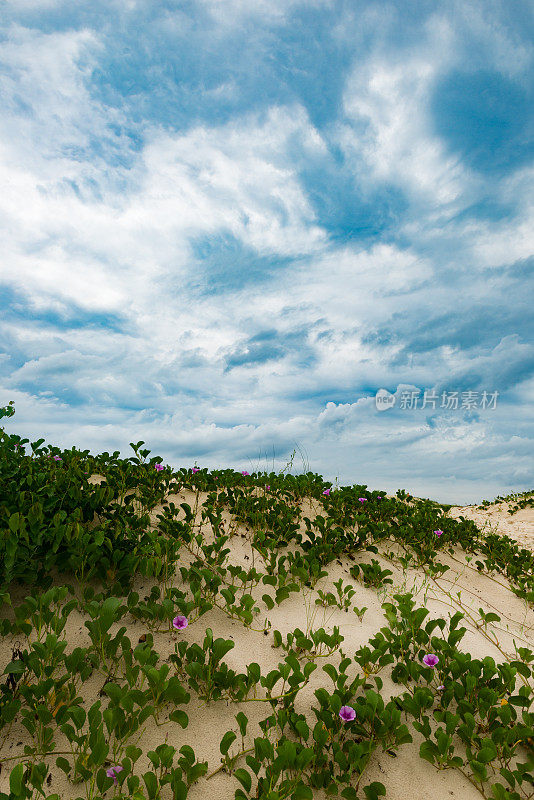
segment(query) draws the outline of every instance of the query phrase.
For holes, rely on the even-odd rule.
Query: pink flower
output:
[[[383,498],[382,496],[378,496],[377,499],[378,500],[382,500]]]
[[[354,708],[347,706],[342,706],[339,713],[340,718],[345,722],[349,722],[355,720],[356,714]]]
[[[330,495],[331,490],[332,489],[328,488],[323,491],[323,495],[328,496]]]
[[[445,690],[445,686],[443,685],[441,685],[437,687],[438,692],[439,691],[441,691]]]
[[[367,498],[360,498],[362,497],[358,498],[361,503],[362,503],[366,502]]]
[[[240,473],[244,476],[248,476],[251,474],[247,471],[243,471]]]
[[[186,617],[181,615],[177,615],[173,620],[173,627],[178,630],[184,630],[188,625],[188,621]]]
[[[439,660],[438,656],[434,654],[426,654],[422,659],[424,664],[429,667],[433,668],[438,664]]]
[[[158,472],[163,470],[164,468],[163,464],[157,463],[155,464],[155,468]]]
[[[118,781],[117,782],[116,774],[121,773],[119,772],[123,771],[123,767],[121,766],[114,766],[106,770],[106,775],[111,778],[113,778],[114,784],[117,785]]]
[[[195,467],[192,468],[192,471],[194,474],[200,471],[200,468],[199,468],[195,466]]]
[[[55,455],[54,454],[53,459],[56,461],[62,461],[62,460],[59,456]]]
[[[443,533],[443,531],[438,529],[439,530],[435,530],[434,533],[437,537],[440,537]]]
[[[271,486],[270,488],[270,485],[266,485],[266,490],[270,490]]]

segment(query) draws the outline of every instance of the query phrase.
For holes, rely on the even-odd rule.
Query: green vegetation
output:
[[[417,737],[421,756],[439,769],[458,769],[486,799],[525,800],[534,796],[532,677],[533,651],[523,646],[508,654],[497,637],[499,615],[482,611],[476,616],[450,593],[458,609],[450,618],[432,618],[410,592],[393,589],[393,568],[422,571],[427,582],[437,584],[450,567],[439,559],[465,554],[470,567],[509,587],[528,607],[534,603],[534,555],[507,537],[481,533],[472,521],[446,517],[447,506],[400,492],[392,499],[363,485],[334,489],[315,474],[239,473],[232,470],[170,469],[137,442],[131,458],[54,448],[40,440],[32,443],[0,428],[0,635],[13,644],[0,689],[0,776],[9,775],[9,793],[0,792],[0,800],[59,799],[59,794],[47,794],[54,768],[66,774],[76,800],[186,798],[191,787],[221,771],[233,775],[235,798],[272,800],[313,798],[316,791],[352,800],[384,797],[385,786],[364,776],[375,752],[394,753]],[[241,709],[220,741],[221,766],[208,776],[208,762],[199,761],[186,735],[192,706],[201,702],[209,709],[220,703],[261,704],[265,711],[254,736],[248,716]],[[281,660],[267,673],[253,660],[237,671],[227,662],[235,643],[202,624],[204,615],[215,612],[270,638]],[[339,627],[316,626],[317,615],[345,611],[357,626],[368,609],[353,606],[356,585],[381,595],[385,624],[351,656],[345,654]],[[298,596],[304,599],[307,625],[284,635],[271,628],[269,612]],[[502,654],[502,661],[474,658],[460,646],[467,629],[462,621],[479,631]],[[72,614],[82,617],[88,644],[73,647],[65,632]],[[141,746],[145,732],[165,727],[167,737],[146,754]],[[154,643],[159,635],[176,636],[174,653],[164,662]],[[329,568],[346,560],[353,584],[329,580]],[[97,675],[103,680],[98,700],[88,704],[84,687]],[[320,674],[321,680],[303,714],[299,695]],[[27,733],[25,746],[6,747],[21,725]],[[148,631],[136,642],[130,641],[130,628],[141,621]],[[141,575],[151,587],[143,600],[132,584]],[[397,687],[396,695],[384,696],[384,676]],[[183,636],[189,626],[202,631],[194,643]],[[12,417],[13,405],[0,410],[0,417]],[[234,561],[236,542],[246,555]],[[169,730],[181,746],[167,744]],[[192,502],[178,502],[183,491]]]
[[[504,496],[499,496],[493,501],[484,500],[479,508],[486,508],[494,504],[505,502],[509,504],[508,513],[512,515],[518,511],[529,507],[534,508],[534,491],[531,490],[519,493],[514,493]]]

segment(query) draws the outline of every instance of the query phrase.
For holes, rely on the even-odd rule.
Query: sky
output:
[[[0,303],[0,405],[15,400],[16,415],[4,424],[7,430],[62,446],[132,455],[128,443],[140,441],[171,466],[272,470],[313,471],[340,485],[361,484],[394,492],[399,488],[444,502],[468,503],[534,487],[534,95],[534,11],[528,0],[395,0],[391,2],[303,0],[0,0]],[[378,390],[392,394],[391,407],[377,407]]]

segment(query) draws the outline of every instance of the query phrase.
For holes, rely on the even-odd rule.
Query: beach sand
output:
[[[513,639],[519,646],[532,647],[534,643],[534,611],[510,591],[504,577],[483,575],[467,562],[465,553],[458,551],[454,555],[440,554],[440,559],[451,569],[435,581],[426,580],[421,570],[402,570],[382,554],[376,556],[382,565],[393,571],[393,584],[380,592],[367,588],[349,575],[350,559],[342,558],[330,565],[327,576],[315,587],[332,591],[334,581],[341,577],[356,590],[352,603],[368,609],[361,623],[353,612],[346,613],[340,609],[324,609],[314,605],[315,590],[307,598],[297,593],[268,613],[264,605],[253,626],[262,629],[265,619],[271,626],[268,632],[250,630],[218,609],[209,612],[181,632],[168,630],[154,635],[154,646],[164,662],[174,651],[175,643],[181,639],[202,643],[207,627],[211,627],[216,637],[232,638],[236,646],[224,657],[230,667],[243,672],[247,663],[258,661],[264,674],[277,666],[284,656],[284,651],[273,646],[273,630],[278,629],[283,636],[297,627],[305,629],[311,613],[316,613],[313,628],[338,626],[344,638],[342,649],[350,658],[385,622],[381,604],[397,591],[414,591],[418,604],[427,606],[431,616],[448,616],[458,610],[458,592],[463,605],[477,616],[479,608],[501,615],[501,622],[488,627],[497,634],[501,648],[508,653],[514,652]],[[260,732],[257,723],[268,715],[270,707],[264,702],[229,703],[220,701],[207,704],[193,698],[185,708],[190,723],[184,731],[175,722],[159,728],[150,720],[140,744],[143,754],[137,764],[136,774],[141,774],[150,765],[145,753],[166,740],[178,749],[186,743],[192,746],[198,760],[208,760],[208,775],[221,765],[220,740],[227,730],[238,731],[234,716],[241,710],[250,718],[246,741],[249,745]],[[388,800],[449,800],[480,800],[480,793],[459,772],[452,769],[440,771],[419,757],[419,735],[412,731],[415,741],[399,748],[395,757],[377,749],[363,778],[362,786],[378,780],[386,786]],[[451,515],[474,519],[477,524],[494,526],[526,546],[534,546],[534,509],[509,516],[503,504],[501,508],[482,510],[470,506],[451,509]],[[220,772],[209,779],[203,778],[188,792],[190,800],[230,800],[239,784],[232,776]],[[331,692],[334,684],[321,668],[323,659],[309,683],[298,695],[296,709],[307,716],[310,727],[317,722],[310,708],[316,702],[313,692],[323,685]],[[469,629],[460,646],[480,658],[490,654],[497,661],[503,661],[503,655],[481,630],[467,620],[463,623]],[[84,785],[72,786],[55,764],[55,755],[46,758],[52,775],[48,793],[56,792],[65,800],[84,795]],[[239,525],[229,543],[231,562],[251,566],[253,556],[244,526]],[[68,648],[90,644],[85,619],[77,611],[68,618],[66,629]],[[3,752],[4,756],[21,752],[30,737],[24,727],[15,724]],[[86,709],[96,700],[104,682],[103,674],[95,673],[83,687],[84,704]],[[144,624],[127,615],[115,628],[125,625],[133,647],[147,630]],[[384,699],[402,693],[403,687],[389,680],[387,670],[382,671]],[[1,652],[1,671],[10,660],[11,647],[19,636],[4,642]],[[151,582],[136,577],[133,587],[142,597],[149,592]],[[183,491],[174,502],[195,504],[193,492]],[[4,768],[0,777],[0,790],[8,791],[8,769]],[[319,506],[311,507],[306,499],[303,512],[308,516],[318,512]],[[356,561],[370,560],[370,554],[357,553]],[[65,743],[58,737],[57,751],[65,749]],[[317,790],[313,797],[323,800],[324,794]],[[266,588],[259,586],[256,592],[258,599]],[[339,653],[329,659],[336,664],[339,660]],[[393,542],[386,549],[393,553],[395,546]],[[173,585],[182,586],[178,576]],[[236,766],[245,766],[243,758]],[[187,563],[187,554],[180,563]]]
[[[486,532],[492,532],[510,537],[523,547],[534,550],[534,508],[530,507],[520,509],[512,515],[508,511],[515,504],[503,501],[494,503],[484,508],[474,505],[452,507],[449,512],[450,516],[458,519],[462,516],[466,519],[472,519],[480,529]]]

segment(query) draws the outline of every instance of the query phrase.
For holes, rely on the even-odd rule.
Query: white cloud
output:
[[[430,125],[427,106],[436,80],[462,56],[461,33],[454,21],[435,14],[423,28],[417,44],[395,47],[377,35],[369,57],[359,53],[343,93],[345,121],[333,120],[326,131],[317,131],[300,101],[237,113],[227,122],[197,123],[175,132],[148,119],[138,126],[144,145],[134,151],[126,134],[111,135],[109,125],[133,124],[126,111],[105,107],[92,92],[91,76],[108,44],[99,32],[82,29],[50,34],[15,26],[0,46],[4,111],[0,125],[0,182],[9,189],[0,195],[0,233],[3,243],[2,281],[29,302],[28,320],[3,322],[0,333],[14,357],[0,361],[5,380],[0,402],[16,398],[17,414],[10,427],[69,446],[128,451],[127,442],[142,439],[176,466],[204,455],[210,465],[245,467],[274,445],[280,467],[296,443],[307,449],[314,470],[391,490],[404,483],[410,490],[456,500],[490,494],[488,483],[495,474],[520,477],[528,474],[527,432],[532,422],[530,382],[516,390],[515,414],[525,422],[519,437],[506,407],[481,420],[376,414],[373,397],[360,397],[362,386],[430,386],[445,379],[466,379],[477,370],[487,381],[528,364],[533,352],[518,336],[502,336],[500,344],[471,348],[441,341],[406,354],[415,338],[433,337],[433,316],[450,321],[451,338],[473,307],[473,298],[489,303],[506,294],[506,282],[481,282],[477,271],[526,257],[533,245],[531,211],[527,203],[514,222],[458,222],[453,216],[478,198],[485,186],[450,156]],[[333,167],[330,146],[340,142],[363,202],[379,187],[396,187],[408,208],[384,238],[369,243],[331,242],[300,174]],[[261,22],[284,24],[299,3],[288,0],[255,3],[203,1],[216,23],[212,43],[247,24],[261,40]],[[203,240],[217,248],[217,236],[273,266],[269,280],[236,279],[226,287],[223,266],[211,294],[209,270],[193,246]],[[506,203],[531,191],[531,175],[525,169],[500,183],[497,196]],[[244,353],[254,355],[254,336],[272,331],[272,353],[227,370]],[[206,91],[210,101],[239,97],[239,74]],[[99,327],[91,312],[116,319],[116,329]],[[173,20],[164,14],[153,22],[159,32]],[[68,326],[81,309],[88,324]],[[150,8],[142,2],[122,5],[122,11]],[[390,34],[397,21],[386,9]],[[47,322],[47,311],[65,324]],[[40,4],[24,0],[26,11]],[[481,40],[491,34],[480,24]]]
[[[294,9],[305,4],[307,8],[317,8],[334,6],[333,0],[256,0],[252,2],[245,0],[199,0],[199,4],[205,7],[218,23],[225,27],[235,25],[243,19],[250,19],[259,18],[265,21],[281,24],[286,21],[287,15]]]
[[[345,149],[357,161],[362,158],[376,180],[398,184],[416,204],[425,203],[444,212],[454,204],[467,187],[465,171],[456,158],[448,155],[442,142],[433,132],[428,110],[431,94],[435,81],[445,69],[450,67],[453,36],[449,24],[434,17],[427,25],[420,43],[409,51],[377,52],[361,65],[355,67],[347,82],[344,94],[344,112],[353,125],[340,128],[339,136]]]

